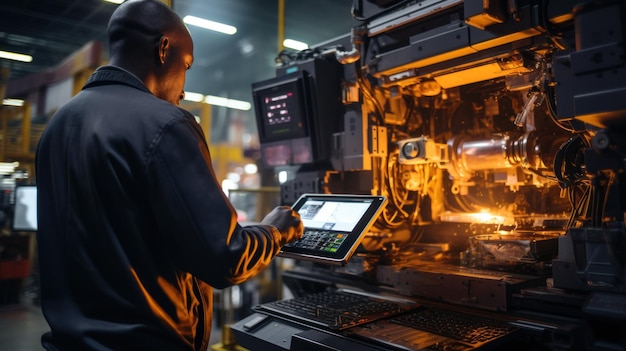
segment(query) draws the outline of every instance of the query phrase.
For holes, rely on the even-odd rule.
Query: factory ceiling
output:
[[[188,74],[185,90],[194,92],[250,101],[250,83],[274,76],[275,58],[278,52],[278,0],[173,0],[173,8],[181,17],[191,15],[236,26],[238,32],[231,36],[189,25],[195,45],[195,64]],[[0,67],[8,67],[11,80],[52,69],[92,40],[101,41],[106,49],[106,25],[111,14],[118,5],[100,0],[0,0],[0,50],[16,52],[30,55],[34,58],[29,64],[0,58]],[[351,27],[357,23],[350,14],[352,0],[285,0],[285,37],[312,44],[319,43],[349,33]]]

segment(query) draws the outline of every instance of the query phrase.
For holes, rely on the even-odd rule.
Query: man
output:
[[[179,17],[157,0],[126,1],[116,9],[109,22],[110,65],[99,68],[90,78],[80,93],[58,111],[49,123],[40,141],[36,159],[39,224],[38,238],[43,312],[51,328],[41,339],[46,350],[206,350],[211,329],[213,288],[222,288],[245,281],[266,267],[284,244],[302,236],[302,224],[297,213],[288,207],[278,207],[265,217],[260,225],[243,227],[236,222],[236,213],[217,183],[203,133],[191,114],[176,106],[182,98],[186,71],[193,62],[193,44],[189,33]]]

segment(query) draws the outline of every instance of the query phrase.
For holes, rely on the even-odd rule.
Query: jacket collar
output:
[[[151,93],[142,81],[133,74],[122,68],[115,66],[109,65],[100,67],[90,76],[83,88],[83,90],[89,88],[102,85],[119,84],[124,84],[135,88],[151,94]]]

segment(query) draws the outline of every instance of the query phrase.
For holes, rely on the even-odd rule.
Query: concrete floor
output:
[[[0,351],[46,351],[41,345],[41,336],[50,330],[40,308],[38,301],[38,287],[36,274],[22,280],[0,280]],[[224,290],[215,290],[214,300],[213,323],[209,345],[209,351],[233,350],[233,344],[237,345],[231,333],[222,334],[221,320],[225,319],[234,322],[247,314],[243,312],[228,315],[220,306],[240,306],[243,301],[234,301],[239,299],[226,299],[225,296],[241,295],[249,296],[247,303],[253,305],[259,302],[250,297],[259,287],[255,284],[250,283]],[[242,348],[237,346],[237,350],[245,350]],[[242,289],[248,293],[242,294]],[[227,345],[222,345],[223,341]]]
[[[12,301],[9,303],[0,304],[0,350],[5,351],[40,351],[45,349],[41,345],[40,339],[42,334],[50,330],[37,303],[32,293],[24,292],[20,294],[19,301]],[[218,346],[221,338],[221,330],[215,326],[211,334],[210,349],[214,349],[216,344]]]
[[[0,350],[25,351],[35,351],[44,350],[40,342],[41,335],[50,330],[43,316],[39,307],[31,302],[21,301],[19,304],[0,305]]]
[[[32,276],[24,280],[0,280],[0,350],[31,351],[39,351],[44,349],[41,345],[40,339],[42,334],[50,330],[43,316],[37,300],[37,289]]]

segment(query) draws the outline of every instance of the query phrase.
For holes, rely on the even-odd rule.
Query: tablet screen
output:
[[[304,226],[304,233],[302,238],[283,247],[281,256],[332,264],[345,265],[360,243],[363,237],[374,222],[386,204],[385,196],[330,194],[305,194],[297,200],[293,207],[301,216]]]

